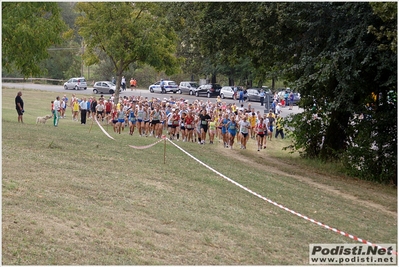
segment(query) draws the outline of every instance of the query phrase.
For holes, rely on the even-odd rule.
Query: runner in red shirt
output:
[[[107,123],[108,123],[109,120],[111,115],[112,107],[113,106],[111,101],[109,100],[108,100],[105,105],[105,111]]]
[[[192,114],[192,111],[190,111],[186,117],[185,120],[185,129],[187,138],[187,142],[193,142],[193,138],[194,122],[194,118]]]
[[[174,140],[175,138],[176,132],[178,132],[179,123],[180,121],[179,110],[177,109],[176,108],[172,116],[172,126],[171,131],[172,129],[171,135]]]

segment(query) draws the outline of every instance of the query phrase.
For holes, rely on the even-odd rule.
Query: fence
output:
[[[25,82],[36,83],[55,84],[60,85],[64,83],[66,81],[64,80],[58,79],[40,78],[16,78],[6,77],[2,77],[2,81],[5,82],[5,81],[12,82]]]

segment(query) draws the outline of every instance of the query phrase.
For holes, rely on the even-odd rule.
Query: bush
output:
[[[295,151],[299,152],[302,157],[311,158],[318,158],[322,148],[325,133],[326,125],[326,121],[327,117],[319,115],[310,111],[305,111],[302,113],[289,116],[285,119],[285,127],[287,136],[291,136],[294,141],[292,145],[284,149],[292,149],[293,153]]]
[[[347,174],[366,180],[382,183],[389,183],[397,185],[397,130],[396,119],[396,105],[386,106],[380,107],[376,110],[369,110],[369,113],[360,118],[352,118],[349,124],[345,130],[347,135],[347,146],[344,152],[337,155],[338,157],[334,160],[341,161]],[[303,111],[305,112],[287,117],[286,124],[287,133],[293,140],[293,144],[284,149],[292,149],[292,152],[298,152],[303,157],[317,159],[321,159],[320,154],[323,147],[326,130],[329,120],[328,113],[317,113],[310,111]]]

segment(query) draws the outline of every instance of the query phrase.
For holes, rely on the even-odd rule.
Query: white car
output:
[[[232,86],[223,86],[220,91],[220,96],[222,99],[227,98],[234,98],[234,92],[236,91],[238,95],[238,92],[243,90],[243,88],[242,87]]]
[[[95,83],[93,87],[93,93],[96,94],[100,93],[101,94],[114,94],[116,89],[116,85],[113,83],[109,81],[99,81]]]
[[[178,85],[173,81],[168,80],[164,80],[164,91],[162,92],[161,86],[160,85],[161,81],[159,81],[149,86],[149,91],[152,93],[156,92],[160,93],[165,93],[170,92],[176,93],[179,89],[178,90]]]
[[[76,78],[72,78],[68,80],[68,81],[64,83],[64,88],[65,90],[72,89],[78,90],[82,89],[86,90],[87,89],[87,85],[86,81],[84,77],[78,77]]]

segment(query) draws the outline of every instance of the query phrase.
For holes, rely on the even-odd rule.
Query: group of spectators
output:
[[[58,120],[65,118],[68,106],[71,110],[71,117],[73,121],[78,121],[82,124],[86,124],[87,119],[97,119],[100,123],[112,125],[114,132],[121,134],[127,127],[132,136],[136,131],[139,136],[161,138],[164,132],[172,140],[187,142],[197,142],[201,145],[205,144],[208,138],[210,144],[214,143],[216,139],[224,144],[224,147],[232,149],[235,143],[239,145],[241,149],[247,149],[247,143],[250,138],[256,141],[258,151],[266,148],[266,141],[279,136],[284,139],[283,120],[279,113],[272,109],[267,113],[262,114],[251,107],[251,104],[238,106],[234,103],[228,104],[218,97],[215,101],[196,100],[190,103],[182,98],[176,99],[172,96],[163,99],[157,98],[150,98],[139,96],[121,97],[116,101],[113,95],[107,99],[102,95],[100,97],[78,98],[73,94],[70,100],[65,94],[63,98],[52,101],[52,110],[54,118],[54,126],[58,126]]]
[[[137,90],[137,81],[136,79],[132,77],[130,80],[130,87],[132,92],[134,88],[135,89]],[[125,76],[122,76],[121,81],[121,89],[122,91],[126,91],[127,86],[126,81],[126,80]],[[111,82],[115,84],[116,84],[116,80],[115,77],[112,77]]]
[[[281,112],[281,108],[284,106],[289,107],[289,111],[293,109],[294,99],[294,93],[289,91],[285,91],[283,95],[279,96],[277,92],[273,94],[273,101],[271,107],[276,114],[280,114]],[[234,87],[234,91],[233,98],[234,100],[238,100],[239,104],[248,101],[248,97],[247,90],[242,88],[238,91],[238,87]],[[261,89],[259,93],[260,101],[261,106],[263,106],[265,102],[266,98],[266,94],[265,90]]]

